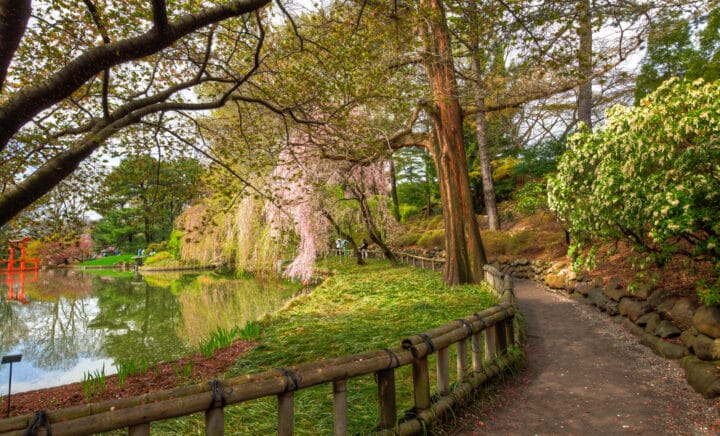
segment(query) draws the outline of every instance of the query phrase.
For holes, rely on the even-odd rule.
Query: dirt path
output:
[[[526,346],[528,365],[526,371],[502,389],[496,404],[484,410],[466,410],[451,435],[478,434],[547,435],[569,434],[582,435],[644,434],[701,435],[719,434],[718,401],[704,399],[687,385],[678,364],[655,355],[635,338],[595,309],[565,296],[553,293],[530,281],[516,281],[515,286],[520,308],[527,321],[528,338]]]

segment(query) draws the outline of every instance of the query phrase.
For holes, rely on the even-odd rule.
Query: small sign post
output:
[[[7,412],[6,417],[9,417],[10,411],[10,399],[11,391],[12,373],[13,363],[21,361],[23,355],[20,354],[8,355],[2,357],[2,364],[10,363],[9,381],[8,390]]]

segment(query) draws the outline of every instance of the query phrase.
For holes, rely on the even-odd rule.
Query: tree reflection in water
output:
[[[263,283],[250,279],[224,279],[205,274],[180,274],[143,276],[114,272],[90,272],[75,270],[41,271],[37,282],[25,282],[25,293],[29,303],[24,305],[7,298],[7,286],[0,288],[0,351],[4,355],[12,352],[23,353],[23,361],[15,369],[19,382],[17,391],[52,386],[82,379],[83,374],[98,368],[108,362],[148,359],[149,363],[173,359],[189,353],[217,327],[232,328],[279,308],[296,287],[274,282]],[[22,378],[32,379],[32,386],[22,389]],[[116,371],[109,364],[104,370],[107,375]]]

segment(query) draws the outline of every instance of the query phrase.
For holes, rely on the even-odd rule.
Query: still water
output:
[[[211,273],[156,273],[139,276],[111,271],[52,270],[9,274],[0,272],[0,356],[22,354],[22,361],[13,364],[12,392],[16,393],[81,381],[85,375],[103,371],[107,375],[116,373],[115,363],[135,359],[157,362],[177,358],[196,351],[200,342],[220,327],[227,329],[245,324],[281,307],[297,288],[280,282],[218,277]],[[0,366],[0,396],[8,393],[9,364]]]

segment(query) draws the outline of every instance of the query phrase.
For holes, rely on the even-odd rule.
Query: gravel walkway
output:
[[[470,408],[462,413],[456,428],[448,433],[454,435],[508,434],[517,435],[605,435],[628,434],[659,435],[707,435],[720,433],[718,400],[705,400],[687,384],[678,363],[656,356],[633,336],[596,309],[563,295],[550,292],[531,281],[516,281],[515,286],[520,308],[527,321],[528,339],[526,345],[528,365],[523,373],[503,387],[495,404],[485,410]]]

